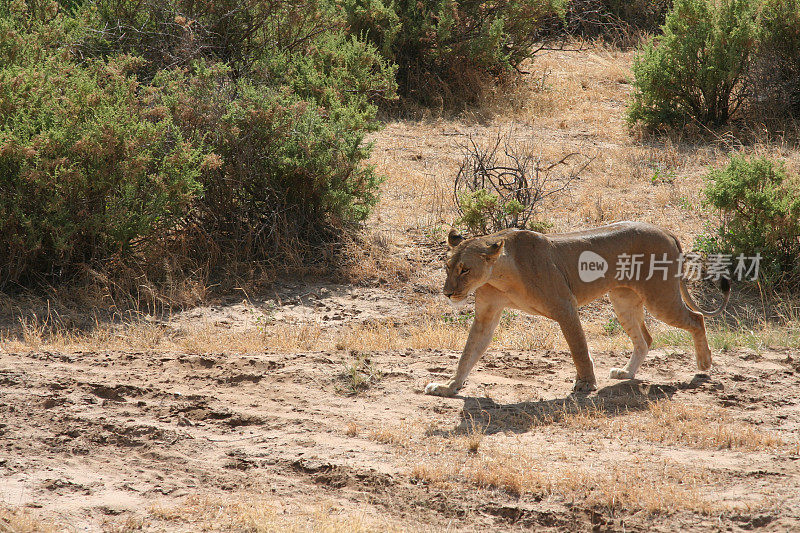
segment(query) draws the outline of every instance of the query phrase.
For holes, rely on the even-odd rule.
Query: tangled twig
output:
[[[455,204],[461,216],[460,220],[473,231],[486,233],[514,227],[525,228],[539,215],[547,201],[567,190],[594,159],[577,152],[570,153],[553,162],[546,162],[528,149],[523,149],[499,135],[488,149],[479,146],[471,136],[468,145],[464,147],[464,157],[454,182],[453,192]],[[473,199],[480,194],[491,200],[478,208],[484,211],[477,224],[468,211],[476,209]]]

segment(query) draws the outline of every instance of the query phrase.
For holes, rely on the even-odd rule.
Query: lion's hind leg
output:
[[[653,340],[649,332],[646,327],[644,319],[644,310],[642,310],[640,324],[641,330],[648,348],[649,349],[652,345]]]
[[[614,379],[632,379],[643,362],[651,344],[652,339],[644,324],[644,316],[643,299],[633,290],[621,288],[610,291],[609,296],[620,324],[631,339],[633,344],[633,353],[624,368],[611,368],[610,377]]]
[[[652,302],[648,299],[647,308],[653,316],[671,326],[683,329],[692,335],[698,368],[702,371],[710,369],[712,362],[712,356],[707,339],[703,315],[693,311],[686,306],[681,297],[676,286],[673,297],[666,301],[660,301],[657,305],[655,297]]]

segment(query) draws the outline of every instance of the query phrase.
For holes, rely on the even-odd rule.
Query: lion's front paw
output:
[[[578,393],[587,393],[596,390],[596,381],[593,379],[589,380],[589,379],[578,378],[574,383],[573,388],[573,392]]]
[[[635,374],[629,371],[619,368],[612,368],[610,371],[610,378],[615,379],[634,379]]]
[[[706,372],[711,369],[712,363],[710,355],[709,357],[700,358],[699,356],[697,359],[697,365],[698,369],[702,372]]]
[[[437,383],[429,383],[425,388],[424,394],[429,395],[447,397],[452,397],[458,392],[458,388],[449,385]]]

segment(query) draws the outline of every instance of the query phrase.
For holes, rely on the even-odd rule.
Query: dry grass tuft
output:
[[[769,431],[759,429],[750,424],[732,420],[729,411],[717,407],[701,405],[693,405],[667,400],[660,400],[648,403],[644,411],[631,411],[622,417],[593,406],[564,413],[559,422],[567,428],[586,430],[600,430],[606,435],[630,440],[641,439],[657,443],[686,445],[701,449],[730,449],[754,451],[779,449],[787,445],[779,436]]]
[[[351,360],[343,363],[343,368],[339,375],[339,382],[336,387],[338,392],[348,395],[356,395],[368,389],[379,381],[383,377],[383,373],[367,355],[362,353],[355,353]]]
[[[368,514],[364,512],[346,512],[331,503],[305,507],[290,506],[276,501],[262,499],[249,495],[236,498],[222,499],[193,496],[187,498],[181,506],[167,508],[158,506],[151,507],[149,511],[152,517],[165,521],[184,524],[197,530],[234,531],[245,531],[254,533],[279,532],[318,532],[333,533],[401,531],[410,530],[393,520]]]
[[[411,470],[412,479],[446,487],[466,483],[485,489],[499,489],[513,495],[532,494],[542,497],[553,497],[568,502],[580,501],[587,506],[601,506],[612,512],[621,509],[631,512],[642,511],[653,514],[667,514],[682,510],[711,514],[733,508],[718,502],[708,484],[713,480],[707,470],[689,468],[662,461],[626,463],[622,462],[596,465],[556,463],[534,457],[524,447],[517,447],[512,451],[491,448],[478,455],[438,457],[420,462]]]
[[[389,444],[401,448],[409,448],[414,445],[413,432],[408,424],[394,427],[390,426],[384,426],[371,430],[369,434],[369,438],[374,441],[384,444]]]
[[[483,440],[484,436],[482,433],[476,432],[472,432],[467,437],[467,451],[470,453],[475,454],[478,452],[480,445]]]
[[[642,433],[650,440],[671,444],[687,444],[695,447],[713,449],[742,449],[752,451],[778,449],[786,444],[780,437],[769,431],[757,429],[752,425],[732,420],[728,411],[721,408],[697,405],[692,405],[662,400],[650,404],[648,411],[649,419],[642,429]]]
[[[54,533],[59,530],[54,525],[43,522],[34,517],[31,513],[26,510],[17,508],[10,508],[0,504],[0,532],[7,533]]]
[[[103,533],[132,533],[145,530],[146,524],[142,518],[133,516],[128,516],[121,520],[105,520],[103,523]]]

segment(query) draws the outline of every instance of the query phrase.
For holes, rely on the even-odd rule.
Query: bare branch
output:
[[[594,159],[576,152],[570,153],[553,162],[545,161],[532,152],[530,147],[518,145],[500,135],[487,147],[481,147],[471,135],[468,144],[463,147],[463,160],[454,181],[453,196],[455,204],[461,216],[459,220],[474,232],[492,232],[511,227],[526,228],[541,214],[548,200],[566,191]],[[504,151],[499,152],[501,144]]]

